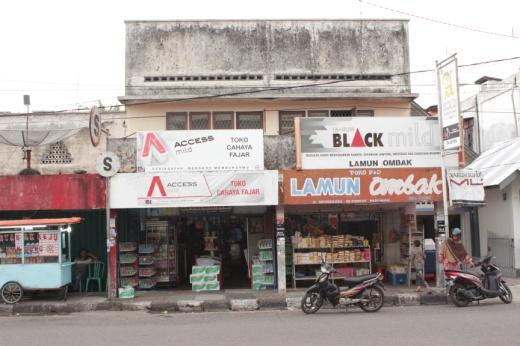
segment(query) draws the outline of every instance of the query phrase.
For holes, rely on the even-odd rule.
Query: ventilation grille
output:
[[[301,75],[283,74],[275,74],[275,80],[390,80],[393,75],[364,75],[342,74],[323,74],[309,75],[305,74]]]
[[[249,80],[263,80],[263,75],[254,75],[244,74],[242,75],[209,75],[187,76],[145,76],[144,79],[145,82],[165,82],[194,81],[235,81],[242,80],[240,81]]]
[[[49,146],[49,148],[46,153],[42,157],[41,164],[68,164],[72,163],[72,157],[70,153],[64,143],[60,141]]]

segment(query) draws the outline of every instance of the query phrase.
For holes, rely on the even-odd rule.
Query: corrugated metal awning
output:
[[[490,149],[481,154],[473,163],[465,168],[469,170],[478,170],[482,172],[484,184],[485,187],[499,186],[506,182],[520,170],[520,138],[515,138],[497,144]]]

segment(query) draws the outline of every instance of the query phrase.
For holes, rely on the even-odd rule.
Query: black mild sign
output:
[[[299,140],[301,169],[387,168],[414,167],[441,167],[439,124],[437,120],[430,120],[423,117],[390,117],[368,118],[301,118]]]

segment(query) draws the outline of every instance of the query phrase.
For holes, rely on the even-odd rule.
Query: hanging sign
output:
[[[96,147],[99,145],[101,137],[102,129],[101,119],[99,113],[98,108],[94,105],[91,109],[90,113],[89,124],[89,131],[91,142],[94,147]]]
[[[300,125],[296,138],[297,158],[300,163],[299,168],[306,169],[327,169],[344,168],[348,169],[367,168],[431,167],[441,167],[439,124],[437,120],[430,120],[423,117],[381,117],[377,118],[357,117],[348,118],[301,118],[295,123]]]
[[[450,205],[467,206],[485,205],[485,193],[482,173],[480,171],[472,170],[450,170],[447,173],[449,188]]]
[[[440,108],[440,115],[442,130],[443,145],[444,149],[457,149],[461,145],[460,124],[459,120],[460,114],[457,66],[457,60],[455,56],[453,56],[438,64],[437,65],[437,80],[439,92]]]
[[[252,170],[264,170],[263,130],[191,130],[189,131],[151,131],[139,132],[137,136],[137,163],[138,171],[155,172],[206,171]]]

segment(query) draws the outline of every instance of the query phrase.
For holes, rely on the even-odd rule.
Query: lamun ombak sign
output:
[[[345,170],[317,170],[295,171],[283,171],[283,204],[352,204],[396,202],[429,202],[442,200],[442,180],[440,168],[420,168],[416,169],[402,168],[395,168],[391,169],[367,169]]]
[[[369,168],[428,167],[440,167],[441,163],[440,148],[440,137],[438,121],[420,117],[381,117],[377,118],[357,117],[350,118],[301,118],[296,120],[297,134],[296,138],[297,158],[297,166],[302,169]]]

